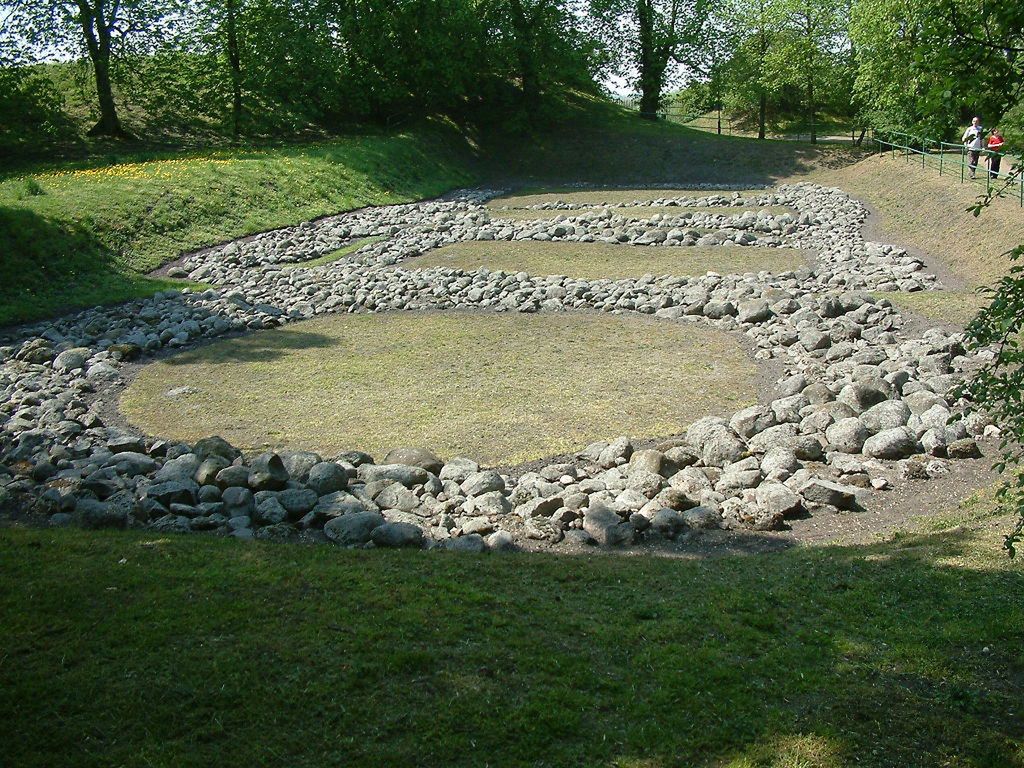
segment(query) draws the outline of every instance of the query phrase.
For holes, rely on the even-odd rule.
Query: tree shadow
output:
[[[26,207],[0,206],[0,308],[0,334],[5,326],[47,318],[79,308],[114,303],[190,284],[179,280],[148,278],[132,270],[118,253],[106,246],[80,224],[43,215]],[[26,186],[26,195],[32,194]]]
[[[132,763],[159,744],[165,762],[249,764],[273,753],[272,765],[503,765],[809,767],[1024,766],[1023,572],[999,559],[995,540],[956,528],[875,545],[794,549],[764,556],[702,559],[356,551],[153,535],[49,533],[4,534],[0,555],[12,587],[8,609],[17,629],[7,635],[3,695],[19,707],[20,734],[7,757],[51,764],[89,737],[94,764]],[[131,674],[110,674],[110,647],[130,661]]]
[[[161,361],[168,366],[180,366],[200,364],[209,365],[224,365],[275,361],[287,357],[290,352],[298,350],[339,348],[345,341],[320,333],[297,330],[300,325],[292,322],[287,328],[253,332],[239,337],[217,339],[197,348],[176,352],[172,351]]]

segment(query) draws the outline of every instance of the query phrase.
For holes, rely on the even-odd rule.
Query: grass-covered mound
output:
[[[0,324],[48,316],[65,309],[125,299],[166,287],[166,281],[155,283],[144,278],[145,273],[185,251],[225,240],[363,206],[404,202],[433,196],[473,180],[466,153],[455,136],[438,132],[367,135],[315,145],[255,150],[225,150],[199,155],[142,159],[111,164],[86,163],[0,180]]]
[[[205,153],[157,154],[142,151],[112,156],[108,145],[95,160],[23,169],[0,180],[0,325],[54,315],[65,310],[142,295],[167,286],[143,279],[146,272],[188,250],[245,235],[359,207],[428,198],[457,187],[477,183],[637,183],[740,180],[754,184],[770,183],[846,158],[845,151],[798,146],[793,142],[759,142],[712,135],[663,122],[651,123],[593,97],[569,95],[559,118],[525,136],[502,130],[423,126],[400,133],[367,133],[315,144],[267,148],[224,149]]]
[[[539,275],[557,274],[589,279],[639,277],[647,274],[692,276],[703,275],[710,271],[726,274],[740,274],[759,271],[782,272],[808,265],[815,256],[814,252],[794,249],[735,246],[646,247],[603,243],[527,241],[469,241],[452,244],[403,262],[401,268],[410,269],[439,266],[470,271],[482,268]]]
[[[969,210],[984,190],[984,183],[960,184],[959,173],[939,175],[937,169],[883,153],[836,171],[821,174],[812,180],[837,186],[864,201],[878,213],[879,235],[889,242],[918,248],[930,257],[935,267],[948,273],[949,291],[885,295],[897,304],[936,320],[965,323],[988,302],[975,289],[992,285],[1008,272],[1011,263],[1003,254],[1024,241],[1024,211],[1013,191],[1005,198],[998,198],[976,218]]]
[[[511,464],[578,449],[595,440],[623,435],[652,436],[677,434],[695,419],[711,414],[728,414],[755,401],[758,370],[733,337],[718,331],[642,318],[586,313],[523,315],[517,313],[449,312],[333,316],[209,345],[145,367],[120,400],[128,420],[151,434],[190,440],[217,433],[244,449],[272,446],[312,449],[328,455],[357,448],[378,456],[401,445],[425,445],[443,456],[466,455],[483,462]],[[193,391],[169,397],[167,392],[184,387]]]
[[[998,551],[1006,518],[910,535],[874,545],[796,549],[772,555],[696,560],[604,556],[490,555],[363,551],[144,533],[0,530],[0,707],[4,712],[4,763],[13,766],[325,766],[581,766],[733,768],[933,768],[937,766],[1012,768],[1024,765],[1021,699],[1024,572]]]

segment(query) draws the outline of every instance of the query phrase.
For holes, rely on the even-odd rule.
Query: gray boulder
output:
[[[623,521],[615,510],[598,501],[592,501],[584,516],[583,529],[601,545],[610,546],[616,546],[630,543],[634,540],[635,533],[633,525],[627,521]]]
[[[406,447],[392,450],[384,457],[383,464],[398,464],[418,467],[436,475],[442,470],[444,463],[431,451],[424,448]]]
[[[421,547],[423,542],[423,534],[422,529],[412,523],[402,522],[387,522],[371,530],[371,539],[376,546],[390,548]]]
[[[343,546],[352,546],[361,545],[371,540],[372,531],[386,523],[380,513],[371,511],[362,511],[335,517],[324,524],[324,534],[330,541]]]
[[[322,462],[314,465],[310,470],[306,482],[318,495],[322,496],[344,490],[348,484],[348,475],[344,468],[333,462]]]
[[[906,458],[918,451],[918,443],[914,434],[906,427],[897,427],[884,430],[867,439],[863,447],[864,454],[873,458],[894,460]]]
[[[286,487],[289,477],[282,460],[276,453],[269,452],[262,454],[252,461],[248,481],[249,487],[255,491],[280,490]]]

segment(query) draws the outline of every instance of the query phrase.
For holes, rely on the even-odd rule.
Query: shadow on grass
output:
[[[635,766],[1024,766],[1022,708],[1024,616],[1024,574],[1000,560],[996,545],[957,531],[909,537],[892,544],[795,550],[772,555],[688,561],[632,557],[474,556],[238,543],[211,538],[3,530],[0,534],[1,616],[0,706],[17,713],[18,737],[6,739],[5,757],[12,765],[119,764],[519,766],[524,765]]]
[[[148,278],[131,270],[117,254],[103,245],[86,228],[69,221],[55,221],[25,208],[0,206],[0,328],[16,322],[31,321],[78,308],[114,303],[192,284],[178,280]]]
[[[170,366],[192,365],[197,363],[218,365],[260,362],[270,362],[286,357],[292,351],[306,349],[323,349],[338,348],[340,340],[323,334],[295,330],[294,326],[285,331],[275,331],[261,332],[239,338],[223,340],[192,350],[168,356],[162,361]]]

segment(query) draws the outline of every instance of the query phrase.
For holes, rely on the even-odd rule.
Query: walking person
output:
[[[1003,147],[1005,143],[1001,132],[998,128],[994,128],[987,142],[988,158],[989,173],[991,177],[998,178],[999,174]]]
[[[981,123],[980,117],[975,116],[972,120],[972,124],[965,130],[961,140],[968,150],[970,178],[974,179],[976,175],[976,171],[979,161],[981,152],[984,147],[983,139],[985,131]]]

